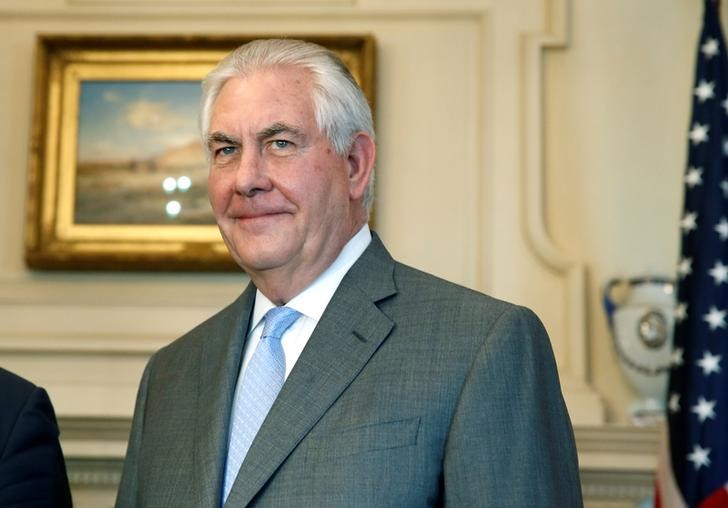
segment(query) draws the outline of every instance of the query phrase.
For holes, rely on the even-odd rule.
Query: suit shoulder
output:
[[[16,394],[21,397],[25,394],[26,396],[33,392],[37,388],[35,384],[24,378],[5,369],[0,368],[0,386],[2,386],[3,392],[4,394],[8,394],[12,396]]]
[[[3,412],[4,416],[11,412],[19,412],[28,399],[38,388],[35,384],[20,376],[4,369],[0,368],[0,390],[3,394]]]
[[[24,378],[4,369],[0,368],[0,390],[3,394],[3,403],[0,407],[0,452],[4,448],[4,444],[12,432],[21,415],[30,411],[37,411],[50,417],[55,421],[54,412],[46,391]]]
[[[521,306],[466,287],[404,264],[397,262],[395,266],[395,278],[398,292],[409,298],[416,298],[424,300],[435,300],[444,305],[453,304],[485,308],[490,313],[500,314],[508,311],[518,313],[523,312],[533,314],[530,310]]]

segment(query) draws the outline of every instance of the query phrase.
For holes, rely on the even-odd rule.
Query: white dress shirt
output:
[[[343,248],[336,260],[305,289],[288,302],[286,306],[297,310],[301,315],[295,323],[283,333],[281,341],[285,356],[285,379],[289,375],[344,276],[371,242],[371,233],[366,223],[359,231]],[[276,306],[258,290],[257,292],[247,340],[243,355],[243,362],[239,376],[242,376],[259,342],[263,328],[262,320],[267,311]]]

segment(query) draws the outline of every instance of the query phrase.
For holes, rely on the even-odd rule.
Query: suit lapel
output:
[[[195,477],[200,479],[200,488],[196,493],[198,498],[192,504],[196,506],[219,506],[220,501],[224,467],[227,450],[227,437],[230,411],[240,364],[243,346],[255,297],[256,288],[251,282],[240,297],[224,311],[209,337],[203,337],[200,354],[201,360],[196,424],[194,431],[194,456]]]
[[[392,321],[378,309],[375,303],[396,293],[393,278],[394,262],[375,235],[371,244],[342,281],[282,389],[253,443],[242,465],[226,506],[244,506],[248,504],[286,458],[355,378],[389,334],[393,326]]]

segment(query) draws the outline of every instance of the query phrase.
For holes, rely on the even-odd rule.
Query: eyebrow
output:
[[[213,144],[223,144],[236,146],[240,146],[241,144],[240,140],[234,137],[229,135],[222,132],[216,131],[207,136],[207,145],[208,149],[212,148]]]
[[[260,140],[267,139],[278,135],[282,133],[288,133],[294,136],[302,136],[303,132],[297,128],[281,122],[276,122],[258,132],[256,137]]]

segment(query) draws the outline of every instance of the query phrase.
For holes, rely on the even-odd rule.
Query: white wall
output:
[[[702,2],[669,1],[651,2],[579,0],[572,2],[572,34],[568,49],[550,52],[546,58],[547,222],[557,244],[574,256],[585,261],[589,271],[588,307],[589,317],[590,369],[595,388],[604,395],[609,421],[626,422],[625,408],[634,395],[618,368],[599,293],[610,278],[643,275],[674,276],[679,247],[678,226],[682,203],[682,175],[685,165],[695,57],[701,21]]]

